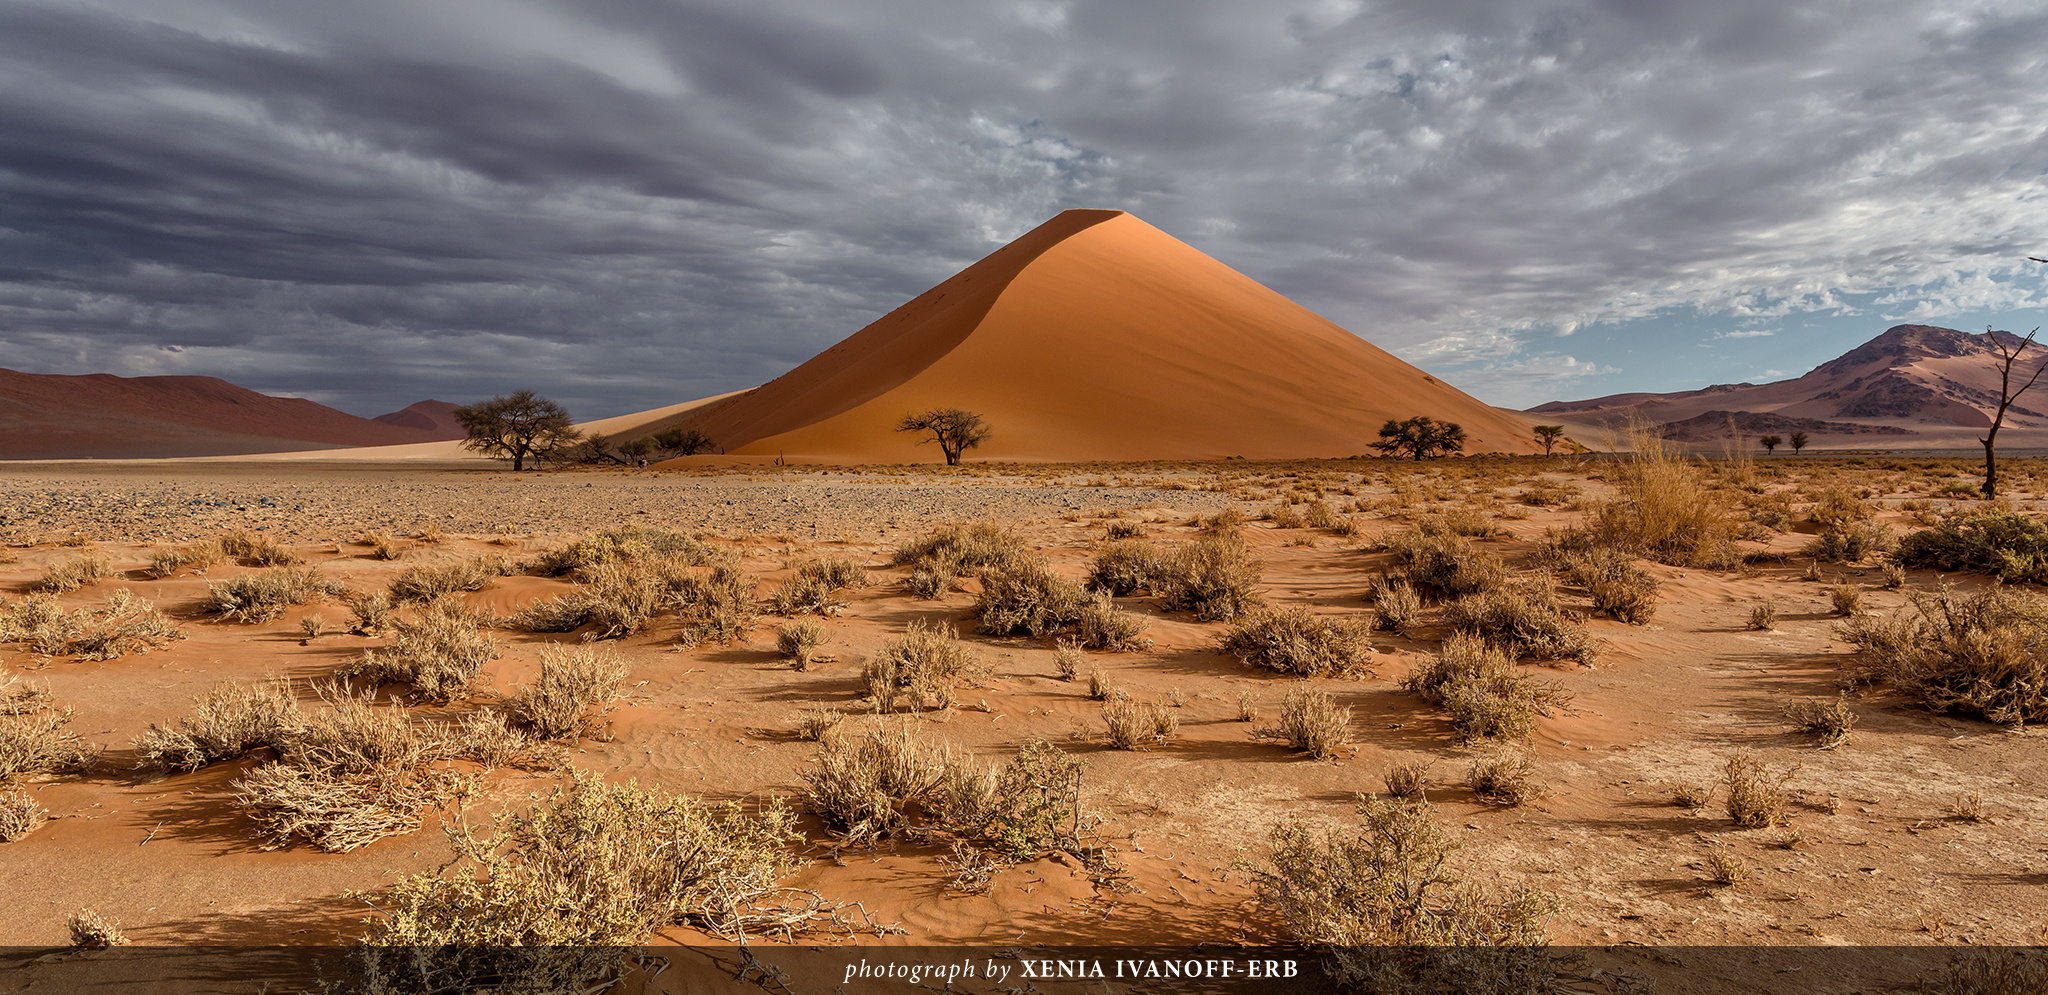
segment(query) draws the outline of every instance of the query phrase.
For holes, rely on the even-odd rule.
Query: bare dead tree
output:
[[[2024,383],[2015,390],[2012,385],[2014,368],[2025,351],[2032,345],[2040,329],[2037,328],[2011,346],[2002,340],[1997,332],[1987,328],[1987,337],[1999,354],[1997,363],[2001,376],[2001,398],[1987,435],[1979,440],[1985,448],[1986,468],[1982,491],[1986,500],[1995,499],[1996,493],[1995,440],[2007,411],[2019,398],[2039,380],[2044,370],[2048,370],[2048,357],[2044,357]]]

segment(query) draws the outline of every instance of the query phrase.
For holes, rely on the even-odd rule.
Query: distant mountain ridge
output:
[[[1935,326],[1902,323],[1796,379],[1763,384],[1723,384],[1673,393],[1628,393],[1577,401],[1555,401],[1529,409],[1530,415],[1566,418],[1585,426],[1618,427],[1634,420],[1654,423],[1668,440],[1695,441],[1727,437],[1730,417],[1742,433],[1801,431],[1846,442],[1860,436],[1933,436],[1960,438],[1989,426],[2001,394],[1993,335],[2010,346],[2021,340],[2010,332],[1971,333]],[[2008,410],[2004,426],[2012,430],[2048,429],[2048,394],[2028,394]],[[2030,373],[2048,352],[2038,345],[2029,349],[2020,366]]]
[[[418,443],[451,438],[444,430],[365,419],[304,399],[265,395],[210,376],[121,377],[107,374],[71,375],[31,374],[0,368],[0,459],[89,459],[232,455]]]

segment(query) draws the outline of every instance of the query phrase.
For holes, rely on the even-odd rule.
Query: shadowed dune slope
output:
[[[702,429],[730,453],[839,461],[899,462],[936,459],[938,453],[894,428],[905,412],[955,406],[981,413],[993,430],[971,459],[1039,460],[1323,457],[1364,453],[1386,419],[1426,415],[1459,423],[1470,433],[1469,451],[1531,452],[1527,423],[1476,401],[1150,225],[1121,211],[1067,211],[769,384],[644,429],[680,424]]]
[[[30,374],[0,369],[0,458],[142,458],[263,453],[324,447],[398,445],[446,437],[432,431],[360,418],[308,400],[264,395],[212,377],[187,376],[121,377],[103,374],[76,376]]]

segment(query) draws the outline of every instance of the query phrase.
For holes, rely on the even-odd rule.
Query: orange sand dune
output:
[[[971,459],[1026,460],[1324,457],[1364,453],[1386,419],[1425,415],[1460,423],[1469,433],[1468,451],[1532,452],[1527,422],[1483,404],[1125,212],[1074,210],[1063,213],[773,382],[693,412],[640,426],[646,431],[676,423],[702,429],[733,455],[779,455],[803,460],[893,462],[937,459],[937,450],[894,428],[905,412],[958,406],[981,414],[994,431]]]

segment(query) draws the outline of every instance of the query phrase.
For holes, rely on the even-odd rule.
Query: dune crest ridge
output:
[[[936,459],[936,450],[894,430],[904,413],[938,407],[962,407],[982,414],[994,432],[970,459],[1044,461],[1110,459],[1300,458],[1366,453],[1385,419],[1425,415],[1462,424],[1470,436],[1468,451],[1532,452],[1527,423],[1472,398],[1137,218],[1121,211],[1069,210],[761,388],[637,428],[634,434],[675,425],[699,428],[733,454],[842,462],[898,462]]]

